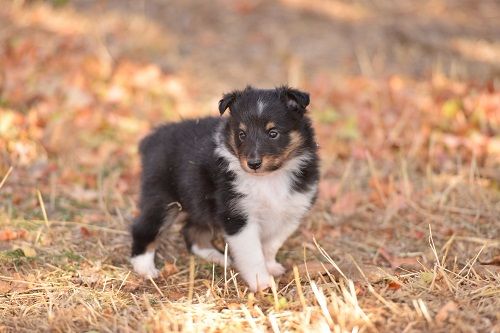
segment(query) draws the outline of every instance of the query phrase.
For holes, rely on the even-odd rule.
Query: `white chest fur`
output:
[[[235,207],[243,212],[248,218],[248,223],[254,223],[258,224],[262,238],[268,238],[287,229],[291,228],[295,229],[300,221],[311,205],[311,200],[316,190],[315,186],[303,192],[292,191],[292,184],[295,176],[293,172],[304,162],[305,158],[297,158],[288,162],[286,166],[268,175],[262,176],[257,176],[249,174],[243,171],[237,173],[237,177],[233,184],[238,192],[244,196],[235,203]]]
[[[306,154],[292,159],[279,169],[264,176],[251,175],[242,169],[237,158],[228,151],[222,144],[216,150],[218,155],[224,158],[229,162],[228,169],[236,173],[236,178],[233,183],[237,192],[244,196],[231,204],[235,209],[246,215],[250,224],[257,224],[262,238],[267,238],[277,233],[296,228],[301,219],[310,207],[312,199],[316,191],[316,184],[301,192],[293,191],[292,186],[296,172],[312,157]]]
[[[308,184],[308,188],[299,192],[292,189],[295,178],[301,167],[314,157],[306,154],[290,160],[278,170],[263,176],[252,175],[244,171],[241,167],[238,159],[230,153],[221,140],[216,134],[216,154],[228,161],[228,170],[232,171],[236,176],[232,184],[234,188],[242,196],[227,204],[233,209],[247,217],[247,224],[235,234],[225,236],[235,265],[252,291],[269,286],[270,275],[279,276],[285,272],[285,268],[275,260],[276,254],[283,243],[298,226],[301,219],[311,206],[312,199],[316,192],[317,184]]]

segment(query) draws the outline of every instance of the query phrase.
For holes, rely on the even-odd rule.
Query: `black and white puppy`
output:
[[[140,205],[140,215],[134,223],[132,230],[133,241],[131,261],[135,271],[144,276],[153,278],[159,275],[154,263],[155,240],[162,226],[172,224],[180,207],[186,213],[183,234],[189,250],[202,258],[223,265],[224,254],[212,244],[216,233],[222,232],[229,249],[231,263],[253,291],[269,287],[270,276],[280,276],[286,269],[274,259],[278,251],[284,242],[297,228],[301,219],[310,208],[316,197],[319,175],[317,147],[311,122],[305,113],[309,102],[309,94],[286,87],[267,90],[249,88],[225,94],[218,104],[221,115],[229,108],[229,117],[199,119],[164,125],[142,140],[140,147],[143,166]]]

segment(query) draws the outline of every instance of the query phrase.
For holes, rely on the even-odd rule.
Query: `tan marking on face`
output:
[[[246,133],[247,127],[244,123],[240,123],[239,125],[239,129],[245,131]]]
[[[243,157],[245,156],[240,156],[239,158],[240,164],[244,170],[251,173],[255,173],[255,170],[250,169],[247,164],[247,158]]]
[[[279,169],[287,160],[293,157],[295,153],[300,147],[303,143],[303,138],[301,134],[297,131],[293,131],[289,134],[290,136],[290,141],[288,145],[285,149],[280,155],[276,156],[268,156],[266,155],[262,156],[262,166],[257,170],[253,170],[248,167],[247,163],[247,159],[243,156],[239,157],[240,164],[245,171],[252,174],[257,175],[266,175],[271,171]]]
[[[261,159],[263,160],[262,165],[263,170],[272,170],[280,167],[282,163],[282,161],[281,156],[265,156]]]
[[[237,146],[235,140],[235,135],[233,129],[230,129],[229,132],[228,143],[230,147],[230,148],[234,154],[237,154]]]
[[[287,159],[295,153],[300,147],[303,143],[303,138],[299,131],[293,131],[291,132],[290,133],[290,142],[285,150],[283,154],[285,158],[286,159]]]
[[[296,151],[300,148],[304,140],[299,132],[295,131],[290,133],[290,142],[283,152],[279,155],[271,156],[266,155],[262,156],[262,165],[259,169],[255,170],[250,169],[247,164],[247,159],[243,156],[240,157],[240,161],[241,167],[247,172],[259,176],[265,175],[274,170],[278,169],[288,160],[294,156]]]
[[[286,161],[292,157],[297,150],[303,144],[303,139],[300,133],[296,131],[292,131],[290,134],[290,141],[288,145],[285,149],[280,155],[276,156],[263,156],[262,170],[269,170],[276,169],[282,166]]]
[[[266,130],[269,130],[275,127],[276,127],[275,123],[271,121],[272,122],[268,122],[266,125]]]
[[[263,175],[267,174],[267,170],[263,167],[259,168],[260,169],[254,170],[249,168],[247,163],[248,159],[243,156],[242,155],[239,159],[241,167],[247,172],[256,175]],[[265,156],[262,157],[263,162],[262,162],[264,166],[264,164]]]

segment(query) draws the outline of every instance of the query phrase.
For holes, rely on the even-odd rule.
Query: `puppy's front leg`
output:
[[[270,276],[267,270],[263,251],[259,235],[259,229],[257,223],[249,221],[235,234],[226,236],[226,240],[229,246],[229,249],[235,265],[242,277],[247,283],[251,291],[263,290],[270,285]]]
[[[274,276],[277,277],[285,273],[286,270],[285,267],[276,261],[276,254],[283,244],[288,238],[297,228],[299,224],[299,221],[292,221],[283,225],[279,233],[268,235],[264,238],[263,243],[263,250],[267,268],[269,273]]]

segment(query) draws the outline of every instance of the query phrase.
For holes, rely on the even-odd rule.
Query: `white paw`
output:
[[[155,267],[154,260],[154,252],[148,252],[131,258],[131,263],[135,272],[142,276],[146,278],[155,278],[159,276],[160,271]]]
[[[253,273],[246,274],[242,274],[243,279],[247,282],[250,291],[255,292],[267,289],[270,285],[270,281],[271,277],[267,272],[255,273],[257,272],[251,272]]]
[[[223,266],[226,264],[226,260],[224,254],[220,253],[217,249],[213,248],[201,248],[196,244],[194,244],[191,249],[192,253],[210,262]],[[231,267],[231,260],[228,256],[227,259],[227,267]]]
[[[266,263],[266,268],[267,266],[268,271],[272,276],[277,277],[282,275],[286,272],[286,268],[284,266],[279,263],[275,261],[271,261]]]

